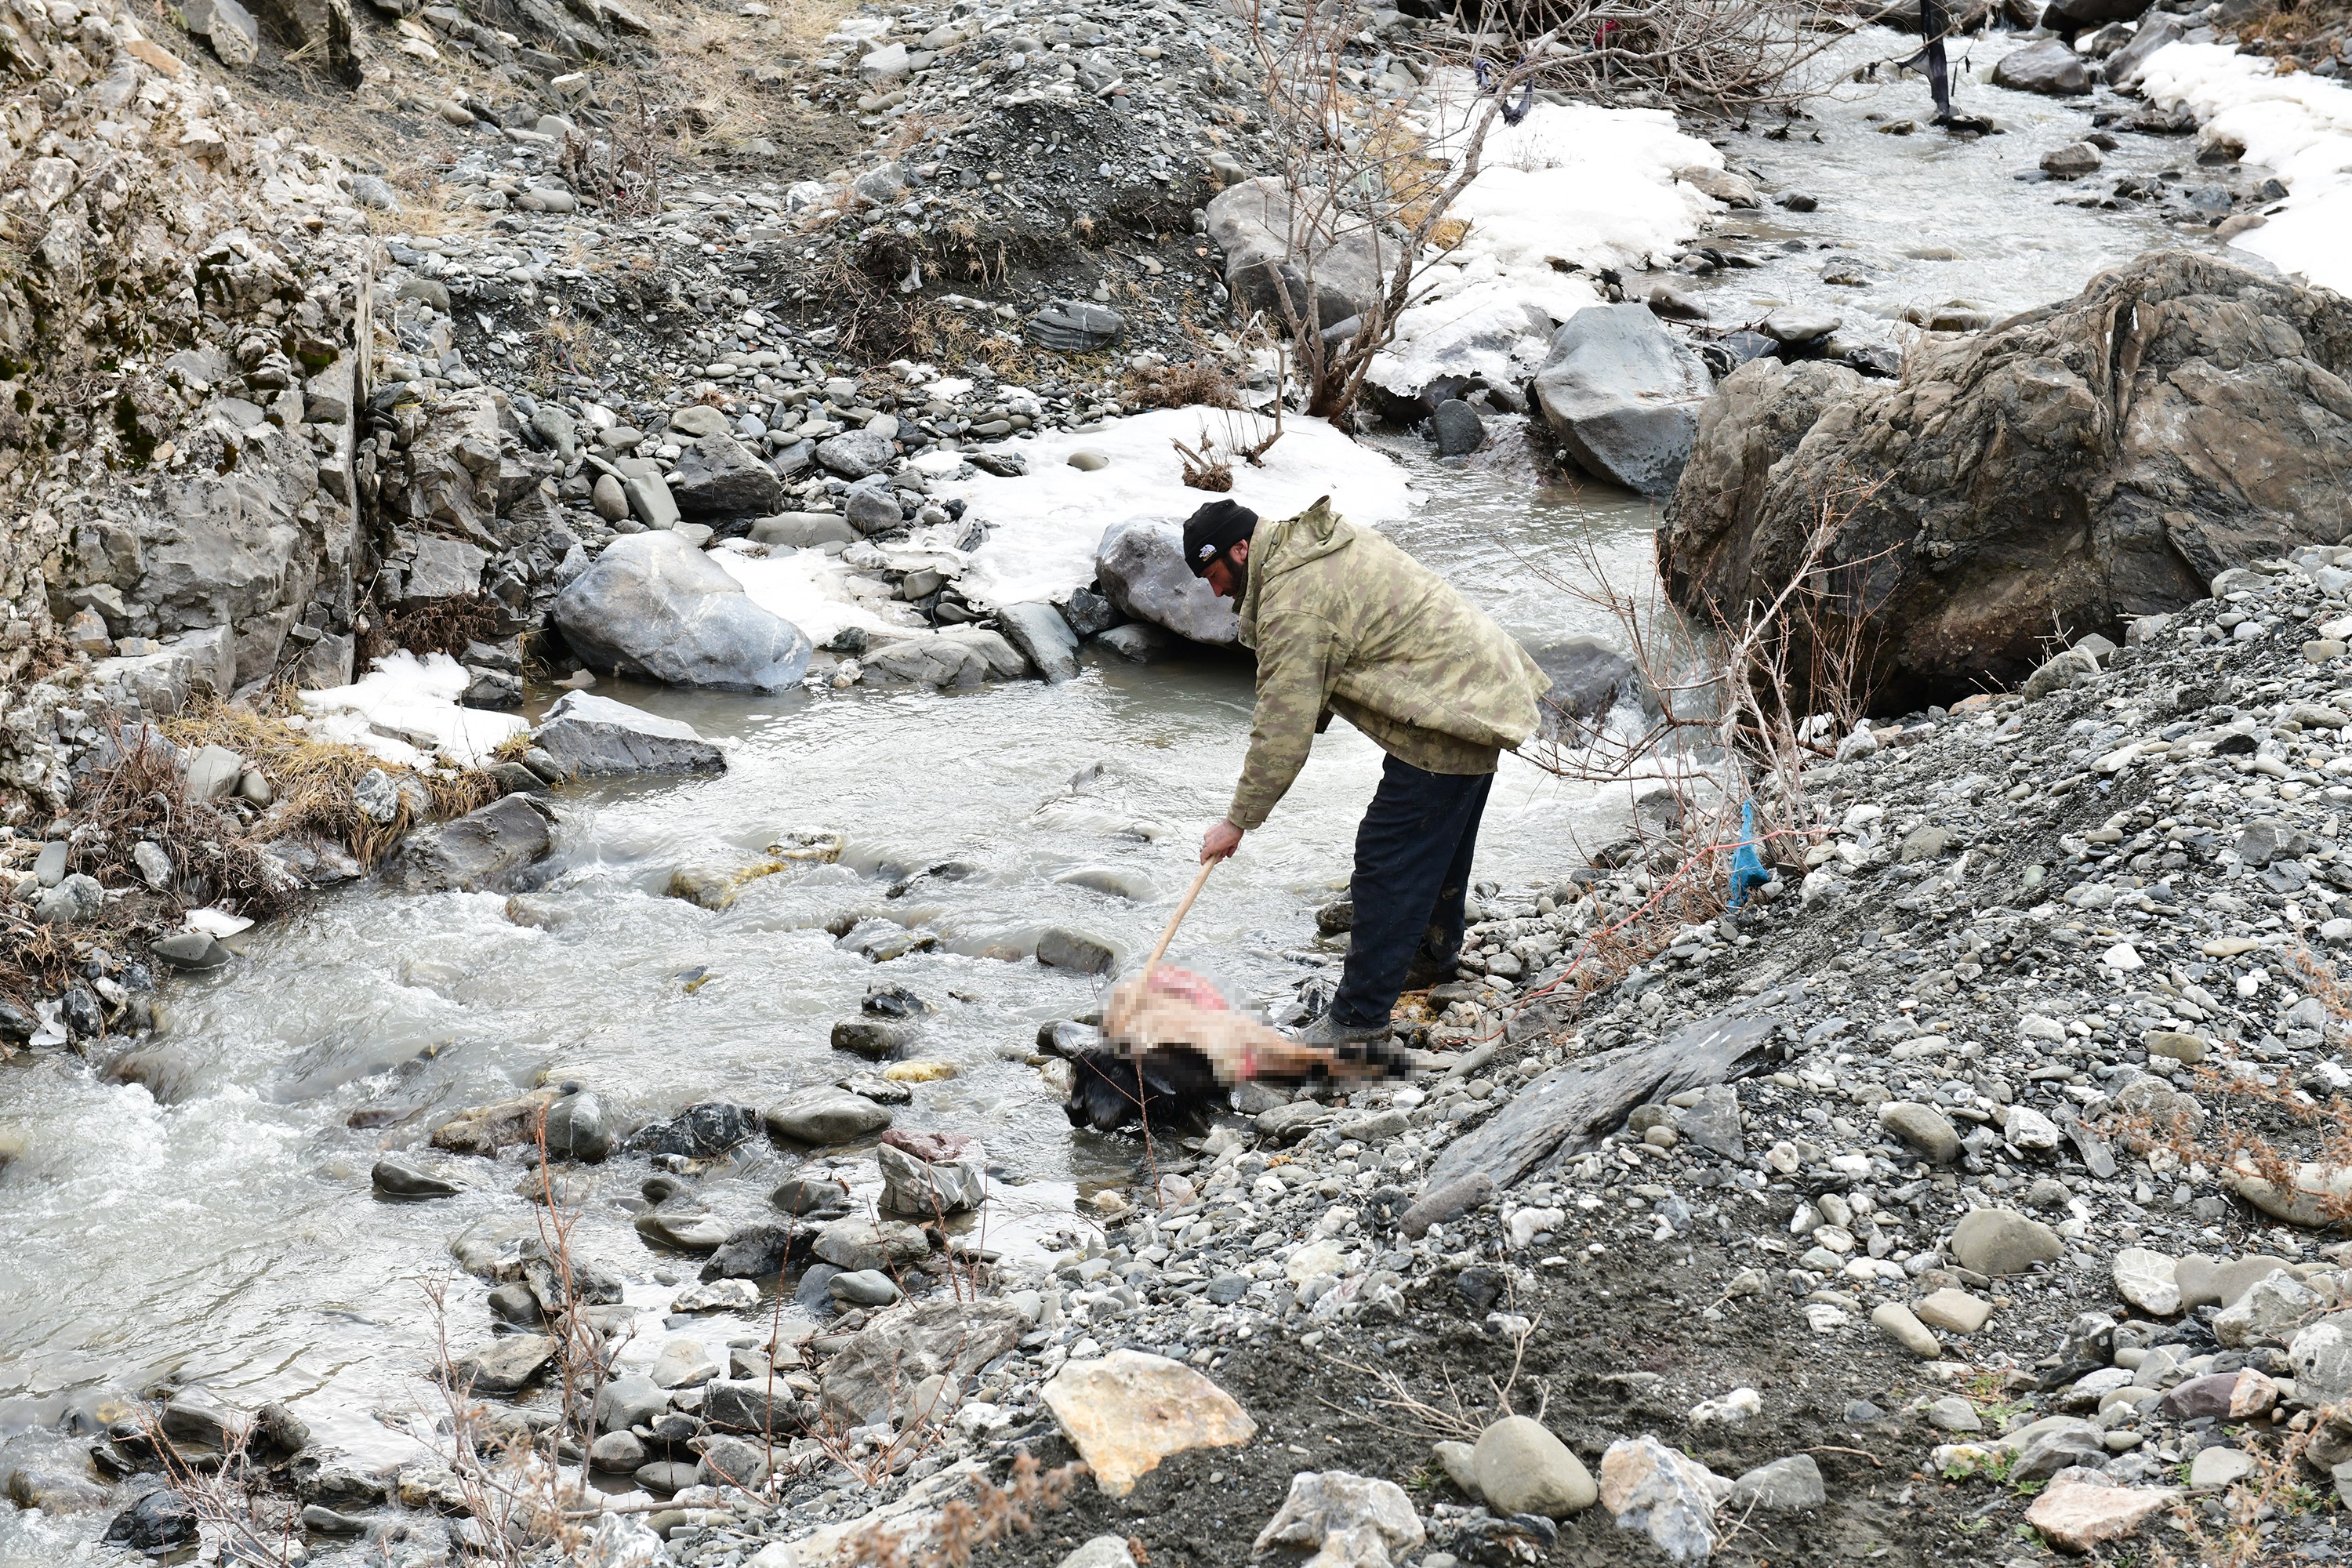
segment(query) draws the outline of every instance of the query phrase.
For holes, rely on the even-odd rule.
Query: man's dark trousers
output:
[[[1434,963],[1450,965],[1463,944],[1465,898],[1478,828],[1494,774],[1447,774],[1426,772],[1391,756],[1387,758],[1381,784],[1359,830],[1351,892],[1354,912],[1353,936],[1330,1015],[1342,1027],[1367,1028],[1385,1026],[1420,949]]]

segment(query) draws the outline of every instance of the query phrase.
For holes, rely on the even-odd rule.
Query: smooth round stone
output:
[[[1888,1101],[1879,1108],[1880,1125],[1931,1163],[1942,1164],[1956,1163],[1961,1152],[1961,1141],[1950,1120],[1931,1107],[1912,1101]]]
[[[404,1199],[423,1199],[452,1196],[460,1191],[458,1184],[401,1161],[388,1157],[378,1162],[372,1171],[372,1184],[378,1195]]]
[[[1084,471],[1097,471],[1108,467],[1109,463],[1108,458],[1100,452],[1086,449],[1081,449],[1071,452],[1066,459],[1069,467]]]
[[[834,1300],[856,1306],[884,1306],[897,1301],[902,1293],[895,1282],[887,1275],[877,1270],[857,1270],[836,1274],[828,1282],[827,1288]]]
[[[1909,1309],[1898,1303],[1888,1302],[1878,1306],[1871,1314],[1871,1321],[1881,1332],[1916,1356],[1931,1360],[1942,1354],[1941,1343]]]
[[[1953,1232],[1952,1255],[1963,1268],[1995,1278],[2023,1274],[2035,1263],[2053,1261],[2063,1255],[2063,1245],[2054,1230],[2011,1209],[1988,1208],[1974,1211],[1963,1217]]]
[[[2225,1447],[2201,1449],[2190,1464],[2189,1484],[2193,1490],[2225,1488],[2250,1476],[2255,1468],[2253,1458],[2241,1450]]]
[[[1472,1463],[1479,1490],[1490,1509],[1506,1515],[1530,1513],[1561,1520],[1591,1506],[1598,1499],[1598,1487],[1580,1460],[1556,1436],[1531,1416],[1513,1415],[1493,1424],[1483,1431],[1473,1451]]]

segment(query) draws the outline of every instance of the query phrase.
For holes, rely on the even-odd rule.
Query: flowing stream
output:
[[[899,1123],[979,1133],[1003,1173],[991,1246],[1050,1228],[1088,1185],[1129,1176],[1132,1146],[1073,1134],[1036,1069],[1003,1054],[1030,1046],[1038,1025],[1091,1009],[1099,983],[1016,957],[1050,924],[1145,950],[1192,873],[1199,833],[1222,814],[1245,745],[1252,686],[1244,662],[1203,658],[1138,667],[1092,654],[1080,679],[1064,685],[748,698],[600,686],[728,744],[724,776],[568,791],[541,897],[562,913],[551,930],[510,921],[503,896],[340,891],[242,941],[244,961],[170,992],[163,1095],[106,1081],[78,1058],[46,1052],[0,1071],[0,1128],[27,1151],[0,1184],[9,1232],[0,1273],[0,1441],[19,1459],[64,1415],[173,1375],[245,1405],[286,1397],[320,1436],[363,1458],[408,1452],[436,1334],[423,1283],[450,1271],[447,1242],[467,1227],[528,1228],[512,1162],[472,1164],[478,1187],[434,1204],[380,1203],[367,1176],[380,1152],[417,1144],[438,1116],[551,1079],[584,1079],[639,1120],[715,1097],[760,1105],[866,1064],[829,1050],[827,1034],[878,981],[907,986],[932,1005],[913,1055],[953,1064],[957,1077],[919,1086]],[[1718,239],[1765,261],[1702,284],[1720,321],[1796,299],[1859,317],[1965,297],[2000,313],[2074,292],[2097,267],[2179,236],[2148,216],[2053,205],[2061,187],[2014,181],[2041,153],[2089,128],[2084,108],[1960,84],[1961,108],[1992,112],[2008,134],[1971,143],[1873,134],[1874,116],[1926,118],[1923,82],[1848,86],[1813,108],[1824,143],[1737,136],[1733,158],[1822,198],[1819,214],[1736,214]],[[1414,439],[1384,440],[1426,500],[1389,531],[1533,646],[1615,629],[1557,580],[1586,542],[1619,586],[1647,584],[1652,510],[1612,493],[1539,483],[1508,420],[1486,453],[1442,466]],[[1346,884],[1355,823],[1377,780],[1379,752],[1343,723],[1329,731],[1277,815],[1210,884],[1175,952],[1250,1001],[1286,996],[1315,937],[1311,910]],[[1624,802],[1507,760],[1486,818],[1478,875],[1508,887],[1554,876],[1616,821]],[[748,857],[784,832],[824,828],[845,836],[845,858],[761,879],[719,913],[665,895],[674,869]],[[580,1245],[627,1271],[690,1279],[689,1260],[651,1257],[628,1225],[633,1185],[618,1164],[595,1179]],[[705,1184],[714,1211],[750,1218],[794,1159],[760,1143]],[[55,1562],[98,1526],[0,1511],[0,1567]],[[853,915],[927,928],[939,945],[879,965],[837,946],[826,926]],[[483,1285],[461,1275],[448,1285],[451,1333],[461,1346],[480,1336]],[[2128,137],[2110,167],[2148,173],[2188,157],[2184,145]],[[1877,31],[1841,44],[1829,63],[1842,72],[1911,46]],[[1829,255],[1855,258],[1874,281],[1833,287],[1818,277]],[[391,1126],[352,1127],[362,1110],[403,1116]]]
[[[415,1145],[441,1115],[551,1079],[583,1079],[641,1121],[710,1098],[760,1105],[868,1064],[829,1049],[827,1035],[877,982],[907,986],[933,1005],[912,1055],[955,1065],[956,1078],[918,1086],[899,1124],[978,1133],[1013,1182],[992,1209],[991,1247],[1066,1215],[1082,1186],[1130,1175],[1133,1145],[1074,1134],[1037,1070],[1000,1052],[1032,1046],[1038,1025],[1092,1008],[1099,982],[1020,958],[1044,926],[1061,925],[1143,952],[1193,872],[1199,834],[1223,813],[1244,748],[1253,694],[1244,661],[1205,658],[1140,666],[1093,656],[1071,683],[760,699],[600,685],[729,745],[724,776],[562,792],[559,844],[538,897],[562,912],[552,930],[513,923],[500,894],[402,896],[366,887],[330,895],[244,941],[245,960],[170,995],[166,1104],[57,1054],[9,1070],[0,1120],[29,1150],[7,1178],[11,1265],[0,1274],[0,1430],[17,1430],[172,1374],[245,1405],[283,1396],[324,1436],[363,1454],[406,1445],[385,1427],[421,1408],[434,1332],[422,1281],[450,1270],[446,1243],[471,1224],[527,1228],[515,1163],[455,1161],[483,1184],[439,1203],[378,1202],[367,1176],[381,1151]],[[1639,585],[1650,574],[1650,510],[1618,495],[1537,486],[1513,426],[1484,454],[1443,467],[1410,438],[1390,443],[1430,500],[1391,531],[1532,645],[1609,630],[1587,605],[1540,582],[1590,540],[1614,580]],[[1378,749],[1342,723],[1327,734],[1275,818],[1208,887],[1174,952],[1248,999],[1285,996],[1315,935],[1311,909],[1346,884],[1355,823],[1378,778]],[[1480,877],[1510,885],[1553,874],[1622,806],[1510,760],[1488,810]],[[665,895],[673,869],[748,857],[787,830],[838,830],[844,858],[754,880],[720,913]],[[632,1182],[616,1163],[597,1179],[580,1241],[589,1257],[691,1279],[691,1259],[652,1257],[629,1226]],[[753,1218],[794,1158],[760,1144],[704,1183],[714,1211]],[[872,916],[938,932],[938,947],[877,964],[837,946],[827,923]],[[462,1349],[486,1321],[478,1280],[450,1283],[451,1331]],[[373,1131],[347,1125],[360,1110],[414,1113]]]

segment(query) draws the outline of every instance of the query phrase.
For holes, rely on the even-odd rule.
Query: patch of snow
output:
[[[936,493],[961,499],[992,528],[961,584],[967,596],[990,606],[1049,599],[1093,581],[1097,547],[1108,527],[1139,517],[1180,521],[1217,495],[1184,487],[1176,439],[1197,449],[1203,429],[1224,454],[1235,441],[1253,445],[1271,425],[1263,416],[1204,407],[1154,411],[1112,420],[1089,432],[1055,431],[993,448],[1025,458],[1029,472],[1014,479],[985,475],[935,486]],[[1290,516],[1327,495],[1349,521],[1372,526],[1401,517],[1423,499],[1409,488],[1405,470],[1386,454],[1351,440],[1326,421],[1292,415],[1259,468],[1235,459],[1230,498],[1265,517]],[[1094,472],[1069,466],[1068,456],[1079,449],[1102,455],[1108,463]]]
[[[1470,225],[1459,247],[1424,269],[1390,348],[1375,358],[1370,379],[1400,395],[1412,395],[1441,375],[1482,375],[1500,383],[1523,379],[1540,363],[1556,326],[1602,298],[1595,275],[1601,269],[1639,269],[1681,247],[1718,206],[1680,176],[1685,171],[1722,169],[1722,153],[1708,142],[1679,132],[1671,111],[1538,103],[1517,127],[1496,122],[1482,150],[1479,172],[1448,213]],[[1460,149],[1472,110],[1458,101],[1432,110],[1446,129],[1433,139],[1442,152]]]
[[[446,654],[434,653],[422,659],[401,649],[376,660],[371,672],[352,685],[299,694],[312,721],[306,730],[315,739],[357,744],[394,763],[419,768],[433,766],[437,755],[459,765],[478,765],[488,760],[498,746],[527,727],[520,715],[461,707],[459,700],[472,680],[463,667]],[[412,737],[430,743],[424,747],[402,737]]]
[[[849,591],[849,574],[837,562],[815,548],[773,552],[764,559],[730,552],[713,553],[709,556],[738,581],[755,605],[790,622],[820,647],[845,628],[855,626],[868,631],[892,629],[903,631],[857,602]]]
[[[2352,295],[2352,89],[2304,72],[2279,74],[2270,59],[2239,54],[2226,45],[2183,43],[2169,44],[2148,58],[2139,84],[2146,98],[2161,108],[2185,105],[2202,126],[2205,141],[2232,140],[2244,147],[2242,162],[2270,168],[2290,193],[2262,226],[2239,234],[2230,242],[2311,283]]]

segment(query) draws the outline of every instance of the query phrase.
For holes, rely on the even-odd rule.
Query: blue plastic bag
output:
[[[1730,870],[1728,904],[1731,909],[1738,909],[1750,892],[1762,886],[1769,878],[1759,850],[1753,817],[1753,803],[1743,802],[1743,840],[1735,851]]]

